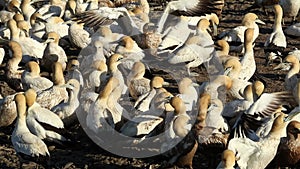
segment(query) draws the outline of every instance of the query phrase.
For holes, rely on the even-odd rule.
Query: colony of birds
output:
[[[14,126],[10,136],[12,144],[21,161],[32,160],[47,166],[47,160],[52,159],[48,144],[58,144],[67,149],[78,143],[67,129],[71,126],[80,124],[94,142],[100,145],[109,145],[108,150],[115,151],[126,147],[124,156],[138,157],[147,154],[163,156],[164,161],[159,168],[178,167],[201,168],[192,164],[195,154],[201,153],[208,162],[208,168],[257,168],[293,167],[297,166],[300,158],[300,117],[299,113],[300,85],[298,78],[300,53],[298,49],[287,51],[287,36],[294,38],[300,37],[300,25],[297,21],[300,2],[296,0],[258,0],[248,9],[237,27],[219,32],[217,27],[222,21],[222,10],[227,1],[221,0],[180,0],[168,2],[163,11],[156,13],[151,9],[147,0],[67,0],[40,1],[36,0],[6,0],[0,2],[2,9],[0,13],[1,30],[0,45],[0,62],[5,65],[5,82],[16,92],[1,99],[0,127]],[[259,27],[264,24],[259,15],[249,11],[259,7],[264,9],[266,15],[274,15],[272,31],[268,35],[263,47],[266,66],[276,65],[274,69],[288,71],[281,85],[284,90],[271,93],[264,92],[264,81],[257,72],[257,66],[254,48],[256,40],[260,36]],[[199,82],[195,80],[199,75],[198,68],[205,69],[208,81]],[[170,82],[163,78],[167,74],[173,76],[175,90],[169,90]],[[125,141],[117,139],[116,135],[129,138]],[[70,55],[71,48],[81,52],[74,52]],[[152,164],[147,168],[156,168]],[[159,75],[157,71],[164,72]]]

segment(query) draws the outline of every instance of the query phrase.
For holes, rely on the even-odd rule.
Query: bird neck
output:
[[[276,30],[282,30],[282,25],[281,24],[283,15],[282,10],[277,11],[275,13],[275,17],[273,29]]]

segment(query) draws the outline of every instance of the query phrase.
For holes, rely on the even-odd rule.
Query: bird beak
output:
[[[1,29],[0,27],[0,32],[2,32],[8,29],[8,27],[2,27]]]
[[[46,44],[52,42],[54,40],[47,38],[49,39],[47,39],[42,43]]]
[[[218,34],[218,27],[217,29],[218,25],[216,23],[212,22],[213,28],[213,36],[217,36]]]
[[[284,118],[284,122],[291,121],[294,117],[300,113],[300,111],[296,111],[291,113],[287,115],[289,116],[287,116]]]
[[[211,34],[212,30],[210,28],[210,27],[207,28],[208,32],[210,32]]]
[[[47,23],[47,21],[42,18],[38,17],[37,16],[36,20],[44,23]]]
[[[164,83],[161,85],[165,86],[169,86],[171,84],[167,82],[163,82]]]
[[[213,105],[212,103],[208,108],[207,111],[208,112],[212,110],[214,106]]]
[[[75,88],[71,85],[69,84],[66,84],[59,86],[63,88],[64,86],[65,88],[73,90]]]
[[[225,69],[224,74],[224,75],[228,76],[229,75],[231,70],[232,70],[232,67],[229,67]]]
[[[10,41],[1,37],[0,38],[0,43],[4,44],[2,43],[8,43]]]
[[[274,68],[272,69],[275,70],[280,70],[278,69],[283,70],[289,70],[291,66],[291,64],[290,63],[286,63],[284,62],[279,64]]]
[[[14,7],[17,11],[18,12],[21,14],[23,14],[22,10],[18,7]]]
[[[255,22],[261,24],[265,25],[265,22],[261,21],[260,19],[256,19]]]
[[[201,86],[200,85],[196,83],[192,83],[192,86],[197,87]]]

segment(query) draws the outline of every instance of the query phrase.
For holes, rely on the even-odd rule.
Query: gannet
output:
[[[48,149],[45,143],[38,137],[30,132],[27,126],[26,121],[26,100],[24,95],[22,94],[17,94],[15,97],[18,115],[16,124],[14,130],[12,134],[11,139],[13,146],[17,153],[21,153],[34,157],[39,157],[40,155],[45,156],[50,156]]]

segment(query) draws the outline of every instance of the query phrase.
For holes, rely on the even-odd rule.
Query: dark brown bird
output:
[[[295,167],[295,164],[299,162],[300,158],[300,122],[296,121],[291,121],[288,125],[286,129],[287,135],[287,137],[282,137],[275,157],[269,166],[273,166],[280,167]]]

